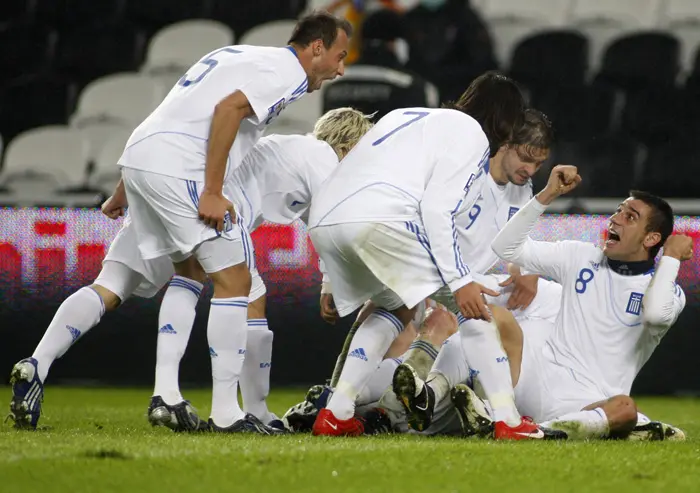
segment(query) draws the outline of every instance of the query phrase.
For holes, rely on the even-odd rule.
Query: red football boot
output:
[[[532,421],[532,419],[527,417],[522,417],[520,425],[513,427],[508,426],[505,422],[499,421],[495,423],[494,438],[498,440],[524,440],[535,439],[548,440],[567,439],[567,435],[565,432],[541,427]]]
[[[364,426],[362,421],[354,417],[346,420],[338,420],[328,408],[323,408],[319,413],[314,423],[312,433],[317,436],[361,436],[364,432]]]

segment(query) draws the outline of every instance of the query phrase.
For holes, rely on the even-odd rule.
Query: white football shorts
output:
[[[554,324],[546,320],[528,319],[520,322],[523,333],[523,350],[520,377],[515,389],[516,406],[522,415],[531,417],[537,422],[543,422],[569,413],[576,412],[595,402],[605,400],[606,396],[598,389],[594,382],[569,368],[556,363],[548,340],[554,328]]]
[[[378,306],[390,310],[396,309],[403,305],[412,308],[445,284],[434,261],[423,229],[416,224],[402,221],[383,223],[350,223],[322,226],[311,229],[310,235],[317,252],[323,261],[333,289],[334,302],[341,317],[350,314],[370,299]]]
[[[203,183],[190,180],[186,180],[124,167],[122,171],[131,216],[142,258],[148,260],[169,255],[173,261],[180,262],[193,253],[206,273],[213,273],[243,262],[247,263],[249,268],[253,266],[254,254],[252,241],[240,216],[234,221],[227,215],[223,232],[218,232],[200,221],[198,215],[198,205]]]

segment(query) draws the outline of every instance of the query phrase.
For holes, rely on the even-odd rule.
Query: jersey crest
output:
[[[626,309],[626,312],[633,315],[640,315],[641,311],[643,295],[642,293],[632,292],[630,295]]]
[[[508,216],[508,220],[509,220],[521,209],[518,207],[511,206],[509,209]]]

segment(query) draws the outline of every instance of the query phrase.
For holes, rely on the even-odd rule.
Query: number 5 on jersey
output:
[[[212,53],[205,58],[199,61],[198,64],[203,64],[209,66],[200,75],[193,79],[188,79],[188,73],[184,74],[179,80],[177,84],[181,86],[186,87],[199,83],[202,79],[218,65],[218,61],[215,56],[222,52],[234,54],[241,53],[241,51],[230,48],[222,48]]]

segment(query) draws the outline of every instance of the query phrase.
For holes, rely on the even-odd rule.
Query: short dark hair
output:
[[[669,203],[665,200],[657,196],[647,192],[636,190],[631,190],[629,194],[633,199],[640,200],[651,208],[651,213],[648,218],[646,229],[647,232],[658,232],[661,236],[660,242],[649,250],[650,259],[654,259],[669,236],[672,234],[674,226],[674,216],[673,211]]]
[[[522,125],[514,130],[510,145],[517,146],[523,145],[527,148],[548,149],[552,147],[554,140],[554,131],[551,122],[547,116],[542,112],[532,108],[525,109]]]
[[[304,48],[316,40],[321,39],[325,48],[330,48],[334,43],[337,37],[339,29],[345,31],[349,38],[352,34],[353,30],[351,24],[345,19],[337,17],[325,11],[320,10],[316,10],[302,18],[297,22],[288,44],[294,43]]]
[[[400,38],[405,38],[405,28],[403,18],[400,14],[392,10],[386,9],[382,9],[372,13],[367,16],[362,24],[361,32],[361,36],[364,42],[369,41],[393,41]]]
[[[513,80],[495,71],[491,71],[483,74],[474,80],[458,100],[454,102],[447,103],[444,107],[461,111],[469,115],[479,122],[488,139],[490,147],[490,157],[495,156],[501,146],[511,142],[514,130],[521,127],[524,119],[525,103],[521,90]]]

